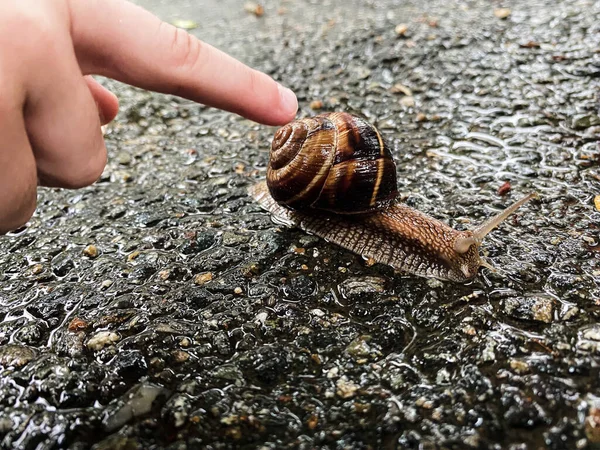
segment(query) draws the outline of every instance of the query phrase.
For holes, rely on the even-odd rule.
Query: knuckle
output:
[[[37,205],[37,189],[35,183],[32,183],[20,194],[18,199],[10,204],[10,206],[4,205],[4,207],[0,206],[0,215],[3,219],[0,223],[0,235],[16,229],[26,224],[33,215]]]
[[[10,36],[18,36],[20,43],[25,45],[30,44],[39,47],[40,42],[47,44],[52,43],[56,28],[55,24],[51,19],[41,11],[34,8],[17,8],[3,18],[2,34]]]
[[[198,65],[201,60],[203,49],[202,42],[184,30],[169,25],[172,29],[173,34],[172,43],[172,53],[174,60],[174,66],[180,70],[191,71]]]
[[[107,157],[105,148],[104,151],[95,153],[97,154],[88,160],[85,166],[81,167],[76,176],[71,179],[67,188],[80,188],[91,185],[97,181],[101,176],[106,165]]]
[[[69,173],[63,173],[53,177],[55,181],[51,181],[49,184],[58,186],[69,189],[76,189],[85,187],[91,185],[99,179],[103,172],[106,165],[107,157],[106,149],[103,147],[102,151],[97,151],[83,163],[78,165],[77,169]]]

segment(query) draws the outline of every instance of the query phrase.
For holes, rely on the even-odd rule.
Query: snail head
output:
[[[537,195],[536,193],[532,193],[517,201],[495,216],[489,219],[473,231],[465,231],[458,234],[453,244],[454,256],[450,273],[451,277],[454,281],[466,281],[474,278],[477,274],[479,267],[485,267],[493,271],[497,271],[492,265],[482,259],[479,253],[479,249],[485,236],[488,234],[519,208]]]

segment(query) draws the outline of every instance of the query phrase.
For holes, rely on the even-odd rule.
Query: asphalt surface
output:
[[[401,200],[460,229],[472,228],[529,191],[541,194],[485,239],[484,254],[499,270],[496,274],[485,269],[469,284],[443,283],[394,272],[306,234],[278,226],[245,194],[249,185],[263,178],[274,129],[176,98],[145,92],[104,79],[121,99],[120,115],[105,131],[110,160],[102,178],[92,187],[75,191],[42,189],[36,214],[27,227],[0,238],[0,447],[25,449],[346,448],[482,449],[597,448],[600,444],[600,210],[599,116],[600,58],[600,3],[591,1],[431,2],[353,1],[348,2],[284,1],[266,3],[260,18],[241,2],[227,0],[219,2],[138,1],[167,21],[186,20],[198,24],[191,32],[296,90],[303,116],[325,111],[347,111],[363,115],[377,125],[391,143],[397,159]]]

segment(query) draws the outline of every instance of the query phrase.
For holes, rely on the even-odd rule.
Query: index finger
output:
[[[297,110],[297,100],[292,91],[280,85],[267,75],[252,69],[217,49],[199,40],[185,31],[166,23],[140,7],[123,0],[97,0],[71,1],[71,30],[76,53],[84,74],[98,74],[142,88],[183,97],[211,106],[230,111],[264,124],[274,125],[286,123],[293,119]]]

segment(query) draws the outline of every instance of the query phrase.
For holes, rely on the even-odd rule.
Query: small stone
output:
[[[314,110],[321,110],[323,107],[323,102],[320,100],[314,100],[310,102],[310,108]]]
[[[377,262],[374,258],[370,257],[365,260],[365,264],[367,267],[371,267],[377,263]]]
[[[576,345],[577,349],[583,351],[595,353],[600,354],[600,324],[594,322],[594,324],[582,327],[578,334],[578,339]]]
[[[241,287],[238,287],[234,288],[234,293],[237,295],[241,295],[243,293],[243,289]]]
[[[127,260],[130,262],[135,260],[140,254],[140,251],[137,250],[131,253],[127,256]]]
[[[352,382],[347,380],[345,376],[341,378],[336,382],[336,394],[340,397],[345,399],[354,397],[358,389],[358,386]]]
[[[224,434],[228,437],[233,438],[231,439],[237,440],[241,439],[243,436],[241,429],[239,426],[232,426],[234,427],[229,427],[225,429]]]
[[[394,94],[402,94],[406,96],[412,96],[413,94],[411,89],[401,83],[396,83],[390,88],[390,92]]]
[[[83,253],[86,256],[90,258],[96,258],[98,255],[98,250],[96,246],[92,244],[90,244],[84,248]]]
[[[253,2],[246,2],[244,5],[244,10],[249,13],[253,14],[257,17],[262,17],[264,14],[264,7],[260,4]]]
[[[597,211],[600,211],[600,195],[596,195],[594,198],[594,204]]]
[[[405,35],[408,30],[408,25],[404,23],[403,23],[396,25],[396,26],[394,30],[396,34],[396,35],[401,36],[405,36]]]
[[[0,365],[6,367],[13,367],[18,368],[23,366],[36,357],[37,353],[34,349],[23,345],[10,344],[0,346]]]
[[[68,326],[68,330],[72,332],[76,332],[81,331],[86,329],[89,325],[87,322],[82,319],[76,317],[72,320],[71,321]]]
[[[89,339],[86,345],[89,350],[95,351],[99,351],[104,347],[112,344],[120,339],[119,335],[113,332],[107,331],[102,331],[97,333]]]
[[[504,300],[503,311],[508,315],[514,318],[522,320],[532,320],[547,323],[551,323],[553,319],[554,303],[552,297],[546,296],[541,294],[522,297],[510,297]]]
[[[127,392],[124,397],[118,398],[114,400],[106,407],[104,417],[102,421],[107,432],[111,432],[121,427],[135,417],[142,416],[150,412],[156,401],[159,396],[165,396],[169,391],[159,386],[148,383],[143,383],[134,387]],[[131,448],[129,447],[111,446],[105,448]]]
[[[318,423],[318,416],[314,415],[311,415],[307,420],[307,426],[310,430],[314,430],[317,427]]]
[[[528,372],[529,372],[530,368],[528,363],[524,361],[514,359],[510,361],[510,366],[512,370],[513,370],[518,374],[524,374]]]
[[[240,270],[243,276],[247,278],[252,278],[260,273],[260,268],[258,264],[254,263],[251,263],[242,267]]]
[[[345,297],[349,297],[373,293],[382,293],[385,288],[385,279],[377,277],[370,277],[366,277],[348,278],[339,284],[340,293]]]
[[[367,343],[372,337],[368,335],[359,336],[351,342],[344,351],[355,358],[363,356],[368,356],[372,353],[372,349]]]
[[[43,272],[44,268],[45,267],[41,264],[37,263],[37,264],[32,265],[29,270],[30,270],[31,274],[36,275],[38,275]]]
[[[15,425],[13,421],[10,417],[0,417],[0,434],[4,434],[9,432],[14,426]]]
[[[580,130],[592,127],[593,126],[600,125],[600,116],[596,115],[584,114],[575,115],[572,119],[572,128],[576,130]]]
[[[410,107],[414,107],[415,105],[415,101],[414,97],[410,96],[405,96],[400,99],[400,104],[405,107],[409,108]]]
[[[423,113],[418,113],[415,119],[416,122],[419,123],[427,121],[427,116]]]
[[[495,8],[494,11],[494,16],[499,19],[503,20],[508,18],[511,14],[512,12],[510,8]]]
[[[207,273],[198,274],[194,277],[194,281],[193,279],[194,284],[202,286],[210,282],[213,278],[213,274],[210,272],[205,272]]]
[[[221,241],[224,246],[237,247],[248,242],[251,238],[247,235],[246,235],[225,231],[222,236],[222,241]]]
[[[171,353],[171,354],[173,358],[173,361],[180,364],[186,361],[190,358],[190,354],[184,351],[180,350],[176,350]]]
[[[465,325],[462,330],[464,334],[468,335],[469,336],[475,336],[476,334],[476,330],[473,326],[469,325]]]
[[[522,48],[540,48],[540,44],[538,42],[529,40],[531,41],[529,41],[523,42],[518,45]]]
[[[503,196],[507,194],[511,189],[511,185],[510,182],[507,181],[499,187],[497,193],[499,194],[497,195]]]
[[[130,164],[132,159],[130,154],[126,152],[122,152],[118,154],[117,158],[117,162],[121,165],[128,165]]]
[[[587,416],[585,420],[585,433],[590,443],[596,444],[600,442],[600,409],[595,407],[591,407]]]
[[[163,270],[158,273],[160,279],[164,281],[166,281],[169,277],[171,272],[169,271],[171,270]]]
[[[179,428],[186,424],[189,416],[189,412],[191,408],[189,399],[185,395],[178,394],[171,398],[167,403],[163,409],[163,417],[169,420],[175,428]]]
[[[532,308],[533,313],[533,319],[537,321],[548,323],[552,322],[553,312],[553,303],[551,299],[547,298],[538,299]]]
[[[574,306],[572,306],[567,309],[563,314],[561,318],[561,320],[566,321],[570,320],[574,318],[578,315],[580,311],[578,307]]]
[[[314,309],[310,310],[310,313],[318,317],[323,317],[327,314],[325,312],[319,309]]]

